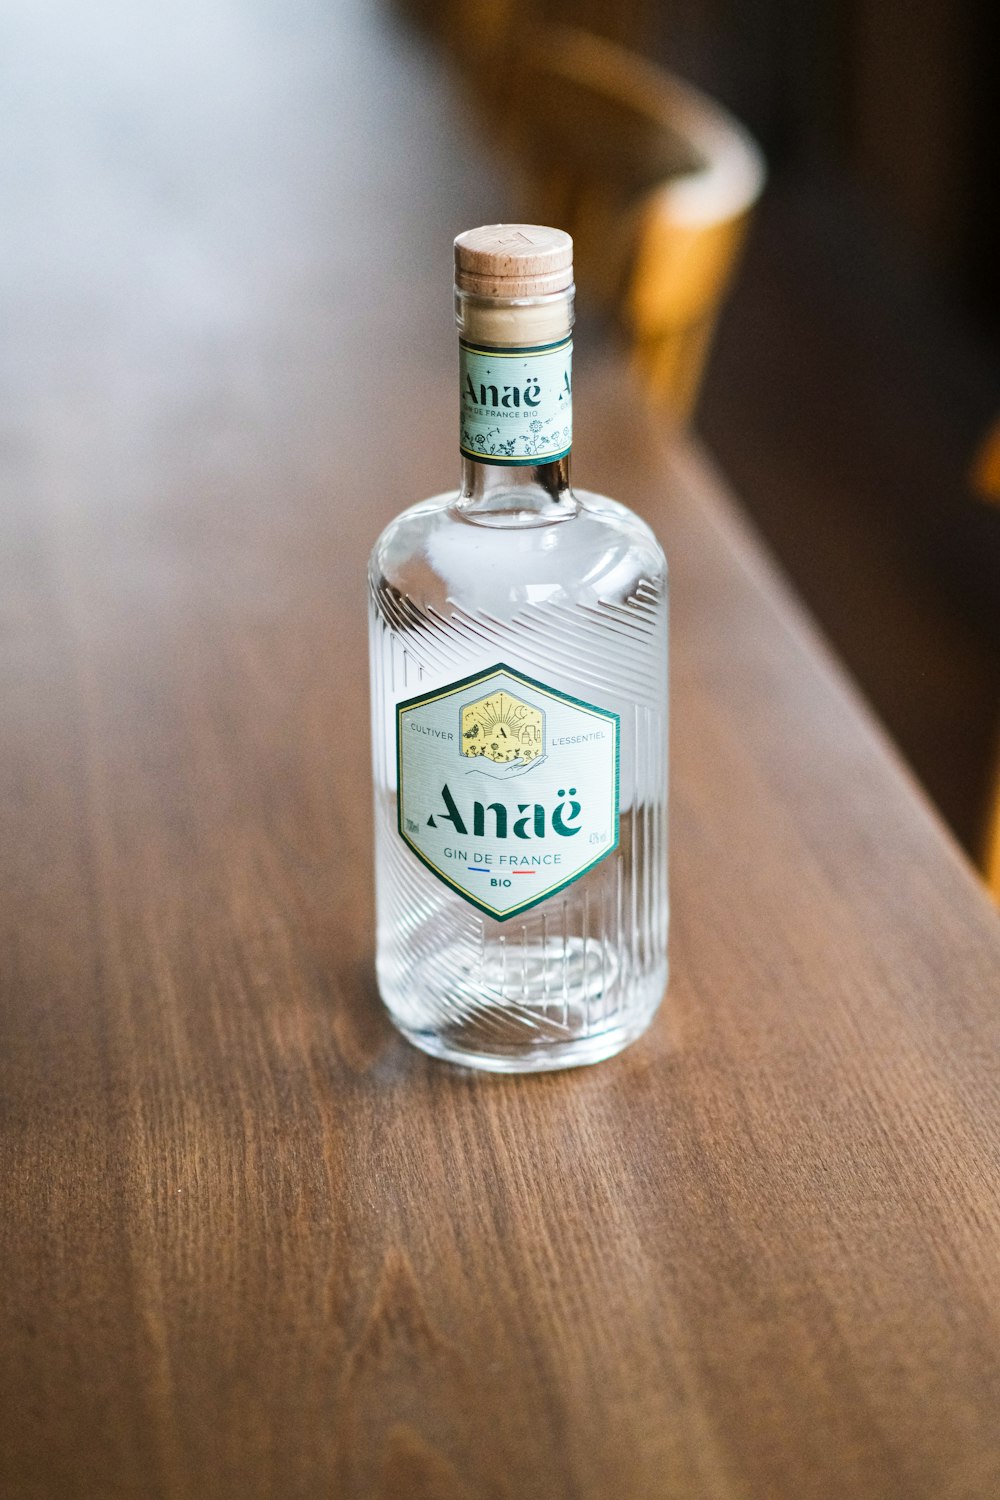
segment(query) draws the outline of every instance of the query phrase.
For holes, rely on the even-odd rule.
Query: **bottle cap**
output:
[[[455,239],[455,280],[457,289],[487,297],[508,298],[536,297],[565,290],[573,285],[573,243],[570,234],[555,228],[526,224],[494,224],[471,229]]]

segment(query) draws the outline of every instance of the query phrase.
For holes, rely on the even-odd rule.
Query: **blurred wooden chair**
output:
[[[504,155],[518,181],[519,215],[524,221],[553,223],[574,236],[576,277],[591,305],[596,301],[615,312],[631,341],[636,367],[650,395],[680,421],[688,419],[694,407],[714,328],[752,209],[764,185],[764,165],[759,149],[738,123],[710,99],[638,55],[577,27],[526,23],[513,5],[472,6],[455,1],[451,37],[468,69],[474,105],[486,127],[502,136]]]
[[[998,762],[992,806],[990,810],[986,835],[984,857],[984,871],[987,883],[995,901],[1000,905],[1000,756]]]
[[[605,0],[531,0],[530,24],[568,24],[640,51],[645,51],[651,46],[657,27],[659,0],[616,0],[612,6]],[[425,29],[433,31],[445,45],[457,45],[468,50],[477,48],[476,38],[489,38],[506,29],[515,15],[515,0],[391,0],[398,9]],[[489,64],[494,60],[484,57]]]
[[[1000,419],[998,419],[984,435],[972,465],[970,482],[973,492],[981,501],[1000,506]],[[984,846],[984,872],[993,897],[1000,904],[1000,754],[998,760]]]

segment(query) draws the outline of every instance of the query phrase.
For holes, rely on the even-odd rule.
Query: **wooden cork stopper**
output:
[[[455,239],[455,283],[459,290],[487,297],[516,298],[540,296],[565,290],[573,283],[573,243],[570,235],[560,229],[527,224],[494,224],[466,231]]]

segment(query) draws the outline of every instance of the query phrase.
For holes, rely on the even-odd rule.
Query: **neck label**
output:
[[[568,455],[572,442],[571,336],[555,343],[527,348],[499,348],[460,339],[460,450],[464,456],[483,463],[505,466],[530,466],[551,462]]]

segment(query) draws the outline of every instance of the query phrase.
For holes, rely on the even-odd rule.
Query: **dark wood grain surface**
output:
[[[345,1500],[757,1500],[979,1500],[1000,1493],[1000,939],[975,879],[764,558],[705,460],[646,426],[614,362],[595,357],[581,385],[579,475],[638,507],[662,535],[674,568],[673,980],[662,1014],[640,1045],[595,1070],[530,1079],[476,1077],[427,1060],[394,1036],[374,994],[363,569],[369,543],[395,510],[452,479],[453,363],[448,254],[453,232],[503,213],[503,191],[467,140],[435,59],[369,5],[43,6],[17,0],[5,13],[2,470],[0,1189],[0,1495],[12,1497],[341,1497]]]

